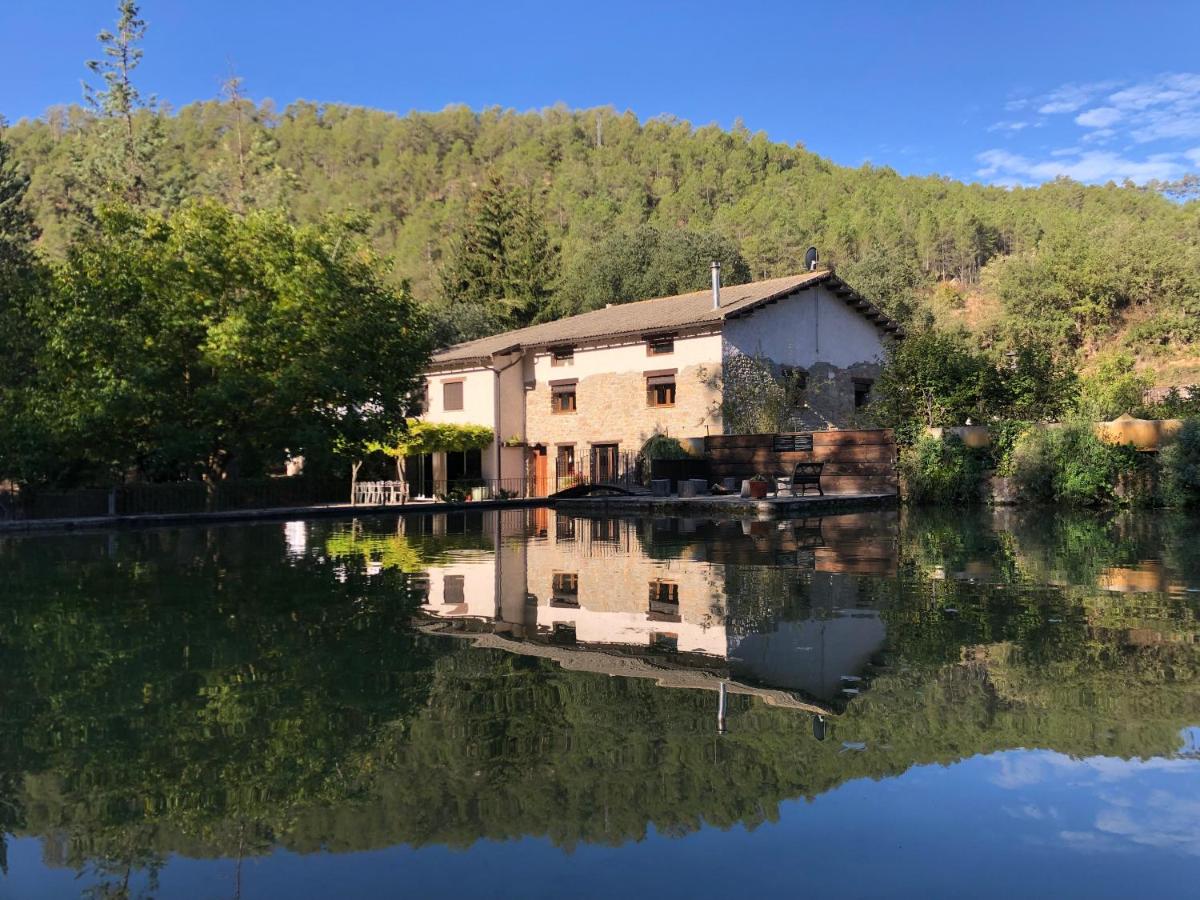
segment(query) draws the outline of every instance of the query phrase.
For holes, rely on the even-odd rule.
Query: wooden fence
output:
[[[98,518],[117,515],[183,514],[210,511],[280,508],[349,502],[350,479],[306,476],[226,480],[210,486],[200,481],[128,484],[106,488],[93,488],[64,492],[29,488],[0,492],[0,521],[58,518]]]
[[[898,482],[896,470],[897,450],[893,432],[889,429],[851,431],[832,431],[788,434],[714,435],[705,438],[705,454],[709,461],[711,477],[716,480],[726,477],[745,479],[760,473],[770,477],[789,476],[796,462],[824,462],[821,480],[822,489],[828,494],[898,493]]]

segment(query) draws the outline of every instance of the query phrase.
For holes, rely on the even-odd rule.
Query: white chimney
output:
[[[713,261],[711,267],[713,310],[718,310],[720,307],[720,298],[721,276],[720,277],[721,264],[717,261]]]

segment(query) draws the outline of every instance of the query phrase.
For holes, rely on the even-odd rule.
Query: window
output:
[[[647,405],[651,407],[670,407],[675,405],[676,399],[676,390],[675,373],[666,374],[657,374],[647,375]]]
[[[558,347],[551,349],[551,362],[552,366],[556,367],[573,365],[574,351],[574,347]]]
[[[674,653],[678,651],[678,634],[666,632],[655,632],[650,634],[650,645],[652,649],[669,653]]]
[[[557,622],[553,624],[550,639],[551,644],[571,646],[577,644],[577,633],[575,624],[568,622]]]
[[[444,603],[447,605],[462,605],[465,601],[465,576],[461,575],[444,575]]]
[[[620,520],[616,519],[601,519],[597,518],[592,520],[591,527],[591,532],[592,540],[602,542],[617,543],[620,539]]]
[[[866,379],[854,379],[854,405],[856,409],[866,406],[870,400],[870,392],[874,381]]]
[[[552,413],[557,414],[568,414],[575,413],[577,409],[577,381],[567,382],[551,382]]]
[[[443,382],[443,409],[446,411],[463,410],[463,381],[453,381],[451,382]]]
[[[677,583],[659,580],[649,583],[649,619],[653,621],[674,622],[680,621],[679,604],[679,589]]]
[[[671,354],[674,350],[674,335],[660,335],[647,338],[647,355],[653,356]]]
[[[557,453],[557,467],[559,475],[575,474],[575,449],[574,445],[559,445]]]
[[[578,573],[554,573],[552,577],[552,593],[551,606],[558,607],[578,607]]]

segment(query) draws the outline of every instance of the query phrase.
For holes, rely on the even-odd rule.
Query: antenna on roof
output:
[[[815,246],[810,246],[806,252],[805,257],[805,270],[810,272],[816,270],[818,259],[818,252]]]

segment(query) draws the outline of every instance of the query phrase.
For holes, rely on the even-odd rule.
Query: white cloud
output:
[[[1063,85],[1041,98],[1041,104],[1038,108],[1039,113],[1050,115],[1075,112],[1089,103],[1095,97],[1117,86],[1117,82],[1106,81],[1100,82],[1077,84],[1071,83]]]
[[[1031,123],[1024,121],[999,121],[994,123],[987,128],[987,132],[994,132],[998,131],[1014,133],[1029,127]]]
[[[1118,108],[1139,110],[1157,106],[1167,105],[1197,97],[1200,93],[1200,74],[1188,73],[1173,73],[1159,76],[1151,81],[1136,84],[1113,94],[1107,99]]]
[[[1120,120],[1123,116],[1122,111],[1114,107],[1098,107],[1079,114],[1075,119],[1076,124],[1090,128],[1108,128]]]
[[[1012,818],[1053,826],[1055,835],[1065,849],[1087,853],[1117,853],[1149,847],[1188,856],[1200,856],[1200,801],[1194,789],[1200,776],[1200,761],[1189,757],[1126,759],[1107,757],[1073,758],[1059,753],[1044,751],[1022,751],[992,756],[994,771],[990,778],[993,784],[1013,793],[1015,802],[1000,807]],[[1061,817],[1056,807],[1040,805],[1030,800],[1031,795],[1043,797],[1066,788],[1076,798],[1091,798],[1086,802],[1077,802]]]
[[[1189,149],[1185,154],[1185,155],[1193,164],[1200,165],[1200,147]]]
[[[1087,151],[1074,155],[1063,155],[1046,159],[1033,159],[1001,149],[992,149],[979,154],[977,158],[982,165],[976,174],[999,183],[1016,178],[1038,181],[1047,181],[1059,177],[1066,177],[1085,183],[1121,182],[1128,180],[1141,184],[1151,180],[1167,180],[1179,177],[1185,170],[1177,154],[1154,154],[1144,159],[1133,159],[1108,151]]]

